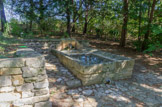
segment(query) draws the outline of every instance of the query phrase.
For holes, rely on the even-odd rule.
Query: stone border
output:
[[[17,58],[6,58],[0,59],[0,106],[3,105],[3,107],[13,106],[20,107],[28,106],[29,107],[46,107],[50,106],[49,99],[49,90],[48,85],[49,87],[48,79],[45,68],[45,57],[31,49],[27,48],[25,49],[18,49],[16,53]]]

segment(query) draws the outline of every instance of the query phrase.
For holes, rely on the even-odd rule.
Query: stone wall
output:
[[[0,59],[0,107],[11,107],[9,106],[16,107],[46,107],[50,106],[49,99],[48,76],[47,78],[45,67],[45,57],[40,54],[32,50],[32,49],[27,48],[25,49],[19,49],[16,53],[16,57],[14,58],[10,58]]]
[[[32,47],[33,49],[36,45],[36,47],[48,47],[48,50],[50,47],[50,49],[54,48],[55,49],[62,39],[24,39],[20,40],[24,43],[24,41],[27,45],[28,46]],[[89,42],[85,40],[78,40],[78,42],[84,46],[89,46]]]

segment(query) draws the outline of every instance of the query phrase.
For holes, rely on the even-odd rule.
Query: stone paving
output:
[[[76,85],[79,80],[75,77],[61,64],[57,58],[50,53],[50,49],[48,43],[43,43],[42,41],[43,44],[37,42],[35,43],[29,43],[28,41],[27,45],[32,48],[44,55],[46,59],[46,67],[49,80],[50,96],[50,100],[53,104],[53,107],[162,107],[162,75],[153,72],[148,70],[144,67],[142,65],[136,64],[135,65],[132,78],[127,80],[114,81],[110,84],[98,84],[89,86],[74,88],[70,88],[69,84]]]

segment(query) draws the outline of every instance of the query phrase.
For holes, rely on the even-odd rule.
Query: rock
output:
[[[22,72],[20,68],[0,68],[0,75],[11,75],[22,74]]]
[[[84,98],[81,98],[81,97],[75,100],[78,102],[83,102],[84,100]]]
[[[24,98],[33,97],[34,95],[35,94],[30,91],[25,91],[27,92],[22,92],[22,98]]]
[[[38,80],[38,77],[31,77],[27,78],[24,78],[24,80],[27,84],[28,83],[34,82]]]
[[[39,68],[44,66],[45,64],[45,60],[43,56],[39,55],[39,56],[32,58],[26,58],[26,66],[30,67]]]
[[[55,81],[60,82],[64,79],[60,78],[59,78]]]
[[[25,78],[25,82],[27,82],[28,83],[37,81],[38,82],[42,81],[48,78],[47,75],[39,75],[36,77]]]
[[[11,86],[12,87],[1,87],[0,89],[0,93],[5,92],[10,92],[14,91],[15,87]]]
[[[82,91],[82,88],[78,88],[78,91]]]
[[[29,91],[34,89],[34,87],[32,83],[26,83],[21,86],[16,87],[16,90],[19,92],[25,91]]]
[[[14,86],[22,85],[24,82],[24,78],[23,80],[22,75],[14,75],[16,76],[12,76],[12,81]]]
[[[20,99],[21,95],[18,93],[0,93],[0,103],[9,102],[14,101]]]
[[[97,84],[95,84],[96,88],[97,88],[101,87]]]
[[[24,59],[20,58],[6,58],[4,59],[0,59],[0,68],[15,68],[22,67],[26,64],[25,63]]]
[[[34,107],[52,107],[52,102],[46,101],[48,102],[42,102],[36,103]]]
[[[41,82],[34,83],[34,88],[38,89],[43,88],[45,88],[49,86],[48,80],[46,79],[45,81]]]
[[[106,90],[105,93],[108,94],[112,92],[112,90]]]
[[[83,93],[85,95],[89,96],[94,92],[91,90],[84,90]]]
[[[79,92],[78,90],[68,90],[67,94],[71,95],[76,94],[80,93]]]
[[[41,73],[41,69],[39,68],[35,68],[27,67],[23,67],[22,69],[23,73],[23,77],[36,77],[39,73],[40,71]]]
[[[102,88],[97,88],[97,91],[100,92],[104,93],[104,89]]]
[[[99,98],[103,96],[107,96],[105,95],[107,94],[100,92],[97,91],[95,94],[95,96]]]
[[[81,86],[81,81],[77,79],[73,80],[70,80],[66,82],[66,83],[69,89],[70,88],[75,88]]]
[[[48,88],[44,88],[46,89],[36,90],[31,91],[35,93],[35,96],[37,96],[49,94],[49,89]]]
[[[5,86],[3,87],[7,86],[11,86],[12,84],[11,80],[11,76],[0,76],[0,87]]]

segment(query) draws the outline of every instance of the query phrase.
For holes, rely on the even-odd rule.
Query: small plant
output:
[[[69,34],[66,32],[65,32],[62,37],[63,38],[69,38]]]
[[[56,93],[53,91],[51,91],[50,94],[52,96]]]
[[[133,44],[138,52],[142,52],[141,51],[142,42],[138,41],[134,41]]]

